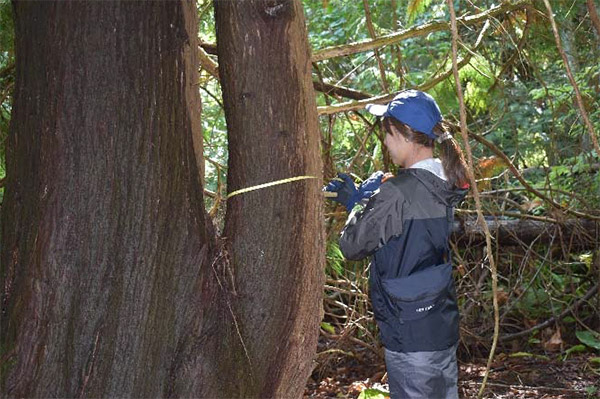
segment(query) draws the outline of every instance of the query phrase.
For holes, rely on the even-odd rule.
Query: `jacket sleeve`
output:
[[[342,232],[340,240],[340,249],[346,258],[352,260],[360,260],[370,255],[387,243],[391,237],[402,233],[404,196],[399,188],[394,184],[390,182],[381,185],[379,190],[375,192],[363,209],[351,213]]]

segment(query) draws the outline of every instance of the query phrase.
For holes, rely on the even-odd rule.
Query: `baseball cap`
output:
[[[432,139],[438,138],[433,132],[434,126],[442,120],[441,112],[433,97],[426,93],[416,90],[406,90],[397,94],[392,101],[386,105],[368,104],[366,106],[367,111],[376,116],[392,117],[409,126],[414,130],[425,134]]]

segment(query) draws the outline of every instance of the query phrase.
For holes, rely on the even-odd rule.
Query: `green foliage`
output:
[[[390,396],[389,392],[384,391],[379,389],[370,388],[364,390],[359,394],[358,399],[385,399]]]
[[[564,361],[573,353],[582,353],[586,351],[587,349],[585,345],[578,344],[580,345],[575,345],[566,350],[562,359]]]
[[[321,325],[320,325],[323,330],[331,334],[335,334],[335,328],[329,323],[325,322],[321,322]]]
[[[7,58],[14,56],[14,29],[12,5],[10,0],[0,0],[0,28],[0,52],[0,66],[5,63]]]
[[[409,24],[413,22],[416,17],[424,12],[426,8],[430,5],[432,0],[410,0],[407,6],[408,22]]]
[[[339,247],[337,240],[329,240],[327,243],[327,256],[326,254],[327,264],[328,268],[330,268],[329,273],[340,276],[344,274],[344,267],[345,259]]]
[[[9,123],[11,114],[12,94],[14,83],[14,30],[12,6],[10,0],[0,0],[0,179],[5,177],[5,144],[8,133]],[[4,189],[0,187],[0,204],[2,201]]]
[[[587,386],[585,389],[587,396],[588,394],[590,398],[595,397],[592,395],[595,395],[598,391],[599,388],[596,386]]]
[[[596,332],[588,331],[576,331],[576,335],[579,341],[591,348],[598,350],[600,350],[600,333]]]

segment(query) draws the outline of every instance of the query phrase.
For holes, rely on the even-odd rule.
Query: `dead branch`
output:
[[[598,223],[590,220],[578,219],[571,219],[558,223],[547,220],[536,220],[526,219],[510,220],[499,218],[485,220],[489,230],[494,232],[494,242],[499,246],[507,246],[528,245],[534,242],[541,244],[551,244],[556,234],[555,229],[559,227],[564,240],[572,240],[576,250],[593,250],[600,239],[600,235],[596,234]],[[452,239],[459,247],[479,245],[485,241],[485,234],[482,228],[473,219],[462,222],[455,221]],[[554,245],[560,245],[559,241]],[[532,215],[520,215],[524,216],[534,216]],[[515,216],[519,214],[511,214]]]

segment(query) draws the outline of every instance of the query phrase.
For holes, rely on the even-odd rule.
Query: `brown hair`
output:
[[[468,182],[467,168],[462,151],[458,143],[451,134],[453,129],[443,121],[441,121],[433,127],[433,132],[438,138],[446,134],[450,134],[450,138],[448,138],[439,143],[440,157],[445,174],[450,183],[459,188],[463,188]],[[410,141],[430,148],[434,147],[435,140],[430,138],[425,134],[414,130],[409,126],[391,117],[385,117],[381,123],[386,132],[390,134],[397,132]]]

